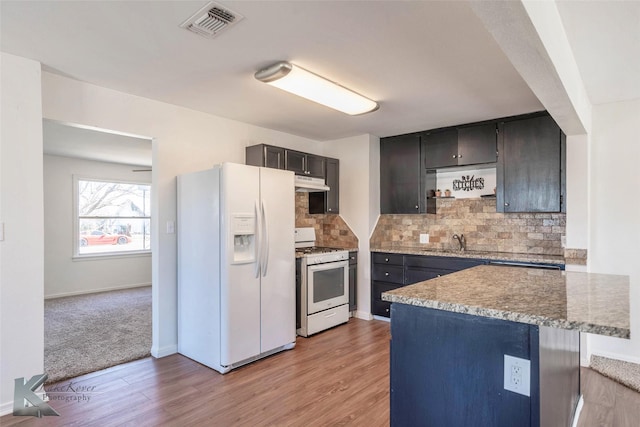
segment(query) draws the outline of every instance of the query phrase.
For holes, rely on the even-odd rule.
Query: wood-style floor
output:
[[[389,323],[351,319],[349,323],[308,338],[298,337],[295,349],[283,352],[222,375],[181,355],[174,355],[159,359],[148,358],[111,368],[48,387],[66,391],[70,381],[72,388],[95,387],[92,393],[75,392],[52,394],[50,404],[61,416],[40,418],[7,416],[0,418],[0,425],[43,426],[75,425],[82,426],[333,426],[346,425],[387,426],[389,421]],[[90,400],[62,402],[54,399],[86,397]]]
[[[640,425],[640,393],[610,379],[590,369],[581,368],[581,387],[584,400],[584,404],[577,427],[636,427]]]
[[[174,355],[160,359],[148,358],[100,371],[47,387],[61,392],[51,394],[50,405],[60,413],[59,417],[36,418],[7,416],[0,418],[2,426],[218,426],[389,426],[389,323],[351,319],[349,323],[309,338],[298,338],[296,348],[235,370],[223,376],[181,355]],[[582,387],[585,403],[578,427],[636,427],[640,418],[640,394],[614,382],[591,370],[582,368]]]

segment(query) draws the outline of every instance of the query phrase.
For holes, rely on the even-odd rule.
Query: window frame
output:
[[[152,228],[151,223],[152,219],[151,210],[151,194],[152,186],[151,182],[110,178],[73,174],[73,195],[72,217],[73,227],[72,260],[81,260],[101,258],[125,258],[147,256],[151,256],[151,244],[149,245],[149,249],[133,250],[107,251],[103,252],[82,254],[79,252],[80,248],[80,234],[79,195],[79,181],[88,181],[135,185],[143,185],[149,187],[149,207],[148,216],[132,217],[123,217],[121,218],[142,219],[149,219],[149,241],[151,242],[151,236]],[[119,218],[117,217],[107,217],[110,218]]]

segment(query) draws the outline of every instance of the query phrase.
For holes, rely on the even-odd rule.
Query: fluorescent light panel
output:
[[[350,115],[358,115],[377,110],[379,106],[376,102],[302,68],[288,62],[279,62],[257,72],[254,78],[304,98]]]

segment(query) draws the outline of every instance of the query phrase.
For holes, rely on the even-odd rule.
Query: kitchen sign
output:
[[[453,180],[453,191],[465,191],[480,190],[484,188],[484,178],[478,177],[480,178],[475,178],[475,175],[463,175],[461,179],[457,179]]]
[[[452,192],[451,196],[457,199],[476,198],[489,195],[493,195],[493,188],[496,187],[496,167],[492,168],[477,168],[453,171],[443,170],[437,172],[437,187],[443,191],[449,188]]]

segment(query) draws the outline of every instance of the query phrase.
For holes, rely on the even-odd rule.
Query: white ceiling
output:
[[[318,140],[328,140],[365,133],[385,136],[535,111],[544,109],[465,1],[219,1],[224,6],[244,16],[243,20],[214,39],[205,39],[180,28],[179,24],[208,2],[204,1],[1,1],[1,50],[40,61],[46,69],[97,85],[225,117]],[[640,97],[638,82],[638,2],[562,2],[558,6],[589,94],[595,102],[609,102],[619,97]],[[380,102],[380,110],[354,118],[314,104],[254,80],[253,73],[276,60],[289,60]]]
[[[44,119],[43,124],[43,150],[44,154],[54,155],[100,161],[133,165],[145,167],[150,167],[152,163],[152,140],[115,133],[98,129],[92,129]]]

